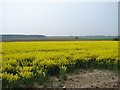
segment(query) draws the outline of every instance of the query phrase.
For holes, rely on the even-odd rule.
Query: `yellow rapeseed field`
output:
[[[118,61],[118,41],[44,41],[42,42],[2,42],[2,73],[3,85],[6,85],[3,87],[8,87],[12,86],[14,87],[18,85],[19,87],[20,83],[22,83],[26,84],[28,79],[29,83],[31,79],[32,80],[37,80],[39,79],[42,83],[42,79],[50,75],[55,75],[59,74],[63,71],[64,72],[68,72],[72,71],[76,68],[91,68],[89,67],[96,68],[101,68],[108,69],[112,70],[117,69]]]

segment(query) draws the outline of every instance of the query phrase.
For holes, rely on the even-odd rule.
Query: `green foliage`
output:
[[[60,71],[60,76],[59,74],[60,81],[63,81],[67,79],[66,72],[67,71],[61,70]]]
[[[112,40],[114,41],[119,41],[120,39],[117,37]]]

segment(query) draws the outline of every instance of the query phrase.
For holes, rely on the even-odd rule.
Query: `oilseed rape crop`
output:
[[[46,41],[42,42],[2,42],[2,53],[1,51],[2,57],[2,75],[3,87],[7,87],[5,88],[12,87],[19,87],[23,84],[26,85],[31,82],[35,82],[33,81],[42,83],[47,77],[53,75],[58,76],[67,72],[71,72],[75,70],[77,68],[98,68],[98,69],[102,68],[112,70],[117,70],[118,68],[118,64],[120,60],[118,58],[118,41]]]

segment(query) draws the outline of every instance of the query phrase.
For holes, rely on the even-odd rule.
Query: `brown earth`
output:
[[[42,86],[38,84],[36,84],[36,87],[39,88],[45,87],[56,88],[60,88],[58,87],[65,88],[118,88],[118,73],[116,72],[114,72],[106,70],[95,70],[91,71],[87,70],[77,70],[73,73],[71,73],[67,74],[67,80],[62,81],[58,80],[60,79],[56,77],[52,77],[50,78],[51,82],[44,84],[44,86]]]

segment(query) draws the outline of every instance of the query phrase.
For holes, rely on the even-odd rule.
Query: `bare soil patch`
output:
[[[62,88],[118,88],[118,73],[116,72],[114,72],[106,70],[95,70],[91,71],[87,70],[77,70],[73,73],[68,73],[67,76],[67,80],[61,81],[60,80],[58,77],[52,77],[50,78],[51,82],[47,83],[43,86],[37,84],[36,87],[39,88],[44,87],[57,88],[61,87]]]

